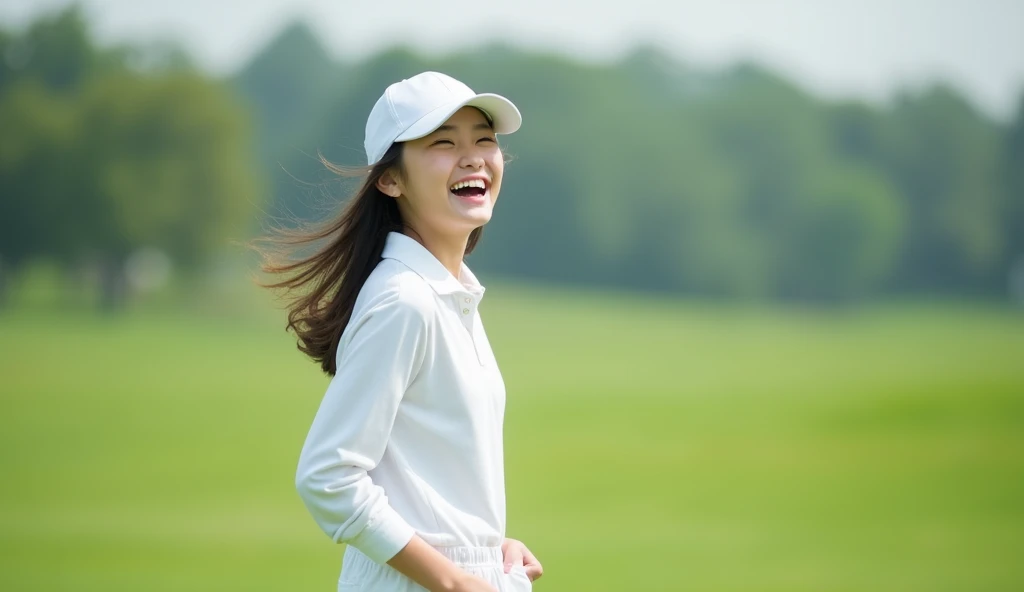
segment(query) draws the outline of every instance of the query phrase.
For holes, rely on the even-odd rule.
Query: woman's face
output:
[[[384,192],[399,198],[399,207],[404,221],[420,234],[440,235],[450,237],[468,237],[469,233],[489,221],[500,190],[504,163],[502,154],[490,125],[481,111],[472,107],[464,107],[451,116],[445,123],[428,136],[404,143],[402,156],[403,172],[393,178],[393,190]]]

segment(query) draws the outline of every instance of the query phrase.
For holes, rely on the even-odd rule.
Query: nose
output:
[[[475,169],[479,169],[483,168],[485,162],[483,157],[477,150],[471,150],[464,154],[460,162],[460,166],[463,168]]]

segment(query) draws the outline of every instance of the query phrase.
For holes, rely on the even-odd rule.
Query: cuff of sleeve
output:
[[[351,540],[348,544],[356,548],[372,560],[383,565],[392,558],[408,544],[415,534],[414,530],[390,505],[384,504],[371,518],[366,528],[358,535]]]

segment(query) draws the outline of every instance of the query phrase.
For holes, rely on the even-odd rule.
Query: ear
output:
[[[395,198],[399,197],[402,193],[400,185],[394,174],[389,170],[380,176],[376,182],[377,189],[386,195]]]

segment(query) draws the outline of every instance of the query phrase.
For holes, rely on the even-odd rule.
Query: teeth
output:
[[[450,189],[452,191],[467,187],[474,187],[482,189],[487,189],[484,181],[480,179],[473,179],[471,180],[465,181],[457,183],[451,186]]]

